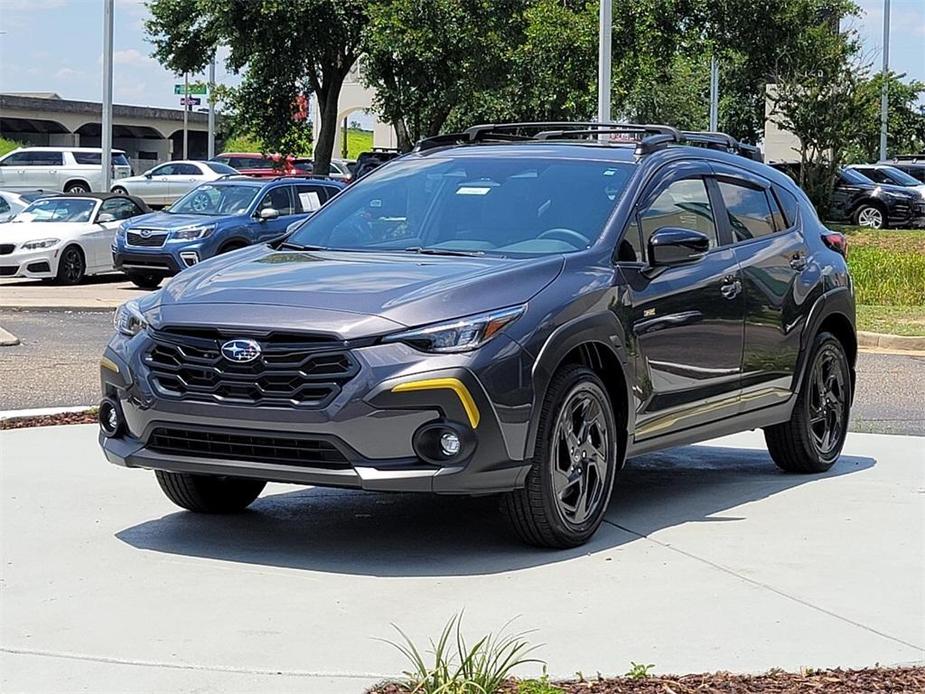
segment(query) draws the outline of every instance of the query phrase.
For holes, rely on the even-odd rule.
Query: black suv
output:
[[[199,512],[236,512],[254,501],[268,481],[374,490],[501,495],[503,507],[520,537],[538,546],[565,547],[584,543],[601,523],[617,473],[630,456],[762,426],[772,458],[786,472],[821,473],[833,466],[844,444],[855,378],[855,304],[841,236],[826,229],[792,179],[756,161],[756,152],[727,136],[646,125],[517,124],[480,126],[425,141],[349,188],[283,239],[213,258],[181,272],[164,289],[122,307],[102,362],[101,444],[110,462],[154,470],[165,495],[182,507]]]

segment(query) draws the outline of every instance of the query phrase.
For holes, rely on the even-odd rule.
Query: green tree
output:
[[[887,78],[889,102],[888,115],[888,150],[891,155],[896,154],[925,151],[925,114],[918,102],[925,91],[925,83],[915,80],[903,81],[904,75],[890,73]],[[879,160],[879,150],[881,115],[881,96],[884,79],[882,73],[877,73],[859,85],[859,98],[861,102],[862,114],[855,125],[853,143],[848,153],[849,161],[862,163],[873,162]]]
[[[395,128],[400,148],[407,151],[418,139],[439,133],[453,110],[470,94],[490,89],[506,79],[505,55],[509,46],[511,30],[517,23],[522,0],[373,0],[369,5],[370,20],[365,42],[364,77],[375,90],[374,109]]]
[[[267,147],[276,151],[293,152],[303,150],[309,137],[309,124],[299,117],[298,97],[310,93],[317,95],[321,122],[319,132],[315,134],[315,172],[328,173],[338,124],[338,101],[343,83],[359,54],[363,34],[367,21],[365,0],[150,0],[152,17],[145,26],[155,48],[154,55],[161,63],[179,73],[200,71],[208,64],[220,44],[229,47],[228,68],[243,74],[241,87],[229,91],[229,99],[235,109],[239,130],[258,134]]]
[[[859,46],[856,34],[832,31],[830,27],[819,25],[809,30],[807,46],[812,45],[812,52],[805,55],[801,64],[776,78],[774,87],[769,94],[772,104],[771,117],[783,128],[790,131],[798,138],[800,162],[798,182],[822,214],[827,211],[838,170],[844,165],[858,123],[863,115],[862,87],[865,79],[865,67],[858,62]]]

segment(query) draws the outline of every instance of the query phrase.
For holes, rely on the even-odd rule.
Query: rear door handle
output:
[[[807,262],[806,256],[804,252],[800,251],[793,254],[790,260],[790,266],[795,270],[802,270],[806,268]]]

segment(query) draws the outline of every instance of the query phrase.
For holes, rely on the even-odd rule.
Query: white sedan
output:
[[[40,197],[48,196],[50,194],[42,191],[19,192],[5,191],[0,191],[0,223],[8,222],[32,202]]]
[[[111,248],[116,230],[124,220],[150,211],[142,200],[129,196],[112,194],[59,195],[35,200],[7,224],[0,225],[0,277],[7,278],[15,277],[56,280],[59,284],[76,285],[89,275],[113,271]]]
[[[155,167],[140,175],[121,179],[111,188],[112,192],[137,196],[150,205],[163,206],[171,204],[200,184],[220,178],[227,175],[238,175],[238,171],[222,163],[213,161],[193,161],[184,160],[170,162]]]

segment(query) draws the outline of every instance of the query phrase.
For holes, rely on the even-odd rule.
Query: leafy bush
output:
[[[389,642],[407,658],[411,665],[411,670],[403,672],[407,680],[401,684],[409,691],[418,694],[496,694],[514,669],[522,664],[542,662],[525,656],[537,648],[529,646],[522,633],[506,635],[505,632],[510,623],[504,625],[498,634],[484,636],[470,647],[462,634],[462,614],[450,618],[436,642],[430,641],[433,663],[429,664],[410,638],[398,627],[393,625],[402,638],[403,643]],[[540,689],[538,694],[544,694]]]
[[[14,140],[9,139],[0,137],[0,157],[19,147],[23,146],[23,144]]]

